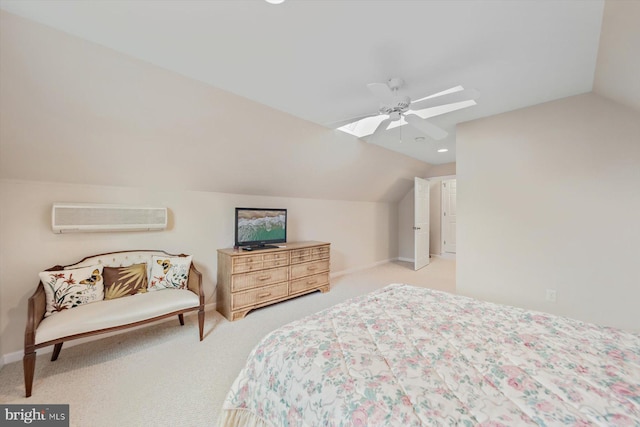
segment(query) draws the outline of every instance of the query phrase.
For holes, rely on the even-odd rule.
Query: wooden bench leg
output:
[[[204,309],[202,308],[200,308],[198,312],[199,333],[200,342],[201,341],[203,340],[204,318]]]
[[[57,343],[59,344],[55,344],[54,347],[53,353],[51,359],[51,361],[56,361],[60,353],[63,343]]]
[[[179,314],[178,316],[179,320],[181,326],[184,326],[184,316],[183,314]]]
[[[23,360],[23,364],[25,387],[25,397],[30,397],[32,393],[32,386],[34,377],[36,357],[35,351],[30,353],[25,353]]]

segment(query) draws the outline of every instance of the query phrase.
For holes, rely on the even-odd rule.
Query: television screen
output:
[[[269,244],[286,242],[287,209],[242,208],[236,208],[235,221],[235,246],[268,247]]]

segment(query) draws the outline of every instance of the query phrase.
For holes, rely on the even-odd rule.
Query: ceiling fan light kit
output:
[[[412,101],[409,96],[399,94],[398,90],[403,86],[404,82],[401,78],[391,78],[385,83],[370,83],[366,86],[374,96],[381,101],[377,114],[361,116],[337,129],[361,138],[371,135],[370,142],[374,141],[388,129],[408,124],[432,139],[437,140],[443,139],[449,134],[445,130],[431,123],[425,119],[475,105],[480,92],[472,89],[465,89],[461,86],[456,86],[446,90]]]

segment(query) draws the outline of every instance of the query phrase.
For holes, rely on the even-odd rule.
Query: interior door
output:
[[[429,213],[430,209],[429,204],[429,182],[423,178],[414,177],[414,240],[415,244],[414,251],[414,269],[417,270],[424,267],[429,264]]]
[[[443,240],[442,247],[443,252],[456,253],[456,179],[442,181],[442,238]]]

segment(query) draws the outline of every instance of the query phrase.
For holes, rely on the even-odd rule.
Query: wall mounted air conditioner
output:
[[[167,208],[159,207],[148,207],[100,204],[66,203],[54,203],[52,209],[52,229],[54,233],[81,232],[139,231],[165,230],[167,226],[168,213]]]

